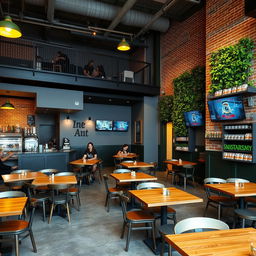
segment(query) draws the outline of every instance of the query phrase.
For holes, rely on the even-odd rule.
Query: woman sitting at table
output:
[[[17,166],[11,166],[13,167],[4,164],[3,162],[7,161],[10,157],[14,155],[14,153],[12,152],[8,152],[8,153],[5,157],[4,154],[3,150],[4,149],[0,148],[0,173],[1,175],[6,174],[8,174],[13,170],[17,169]]]
[[[125,144],[121,147],[123,148],[119,150],[117,154],[120,155],[125,155],[129,154],[128,148],[129,148],[128,144]]]
[[[92,142],[89,142],[87,145],[86,150],[83,157],[83,160],[96,160],[97,158],[97,152]],[[92,167],[91,171],[92,173],[92,179],[95,179],[95,173],[97,168],[97,164],[94,164]]]

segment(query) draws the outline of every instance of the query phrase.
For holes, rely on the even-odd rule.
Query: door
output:
[[[172,123],[167,123],[166,128],[166,159],[172,159],[172,155],[173,143],[173,127]]]

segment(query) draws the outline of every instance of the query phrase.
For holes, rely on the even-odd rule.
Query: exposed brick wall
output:
[[[203,8],[192,16],[186,20],[182,22],[172,22],[168,31],[168,32],[161,36],[161,91],[165,91],[167,95],[173,94],[173,79],[177,77],[186,71],[190,71],[192,69],[197,66],[205,66],[205,9]]]
[[[206,3],[206,93],[208,96],[209,87],[211,83],[210,78],[210,69],[209,64],[210,54],[215,51],[223,47],[235,44],[242,38],[247,37],[251,37],[256,43],[256,19],[254,18],[244,16],[244,0],[207,0]],[[206,113],[206,131],[221,130],[222,123],[211,122],[209,116],[209,112],[207,108]],[[206,150],[221,150],[221,142],[212,141],[206,140]],[[256,112],[256,108],[248,107],[247,104],[246,97],[244,101],[247,119],[240,122],[251,122],[249,113]],[[256,64],[254,60],[253,66],[254,72],[252,76],[252,80],[256,78],[256,71],[255,73]]]
[[[0,97],[0,105],[4,104],[5,103],[7,99],[14,105],[15,109],[13,110],[6,110],[0,109],[0,127],[5,127],[8,125],[13,126],[20,125],[20,127],[25,128],[23,127],[28,127],[27,122],[27,115],[35,115],[35,100],[25,99],[13,98],[9,97],[9,98]]]

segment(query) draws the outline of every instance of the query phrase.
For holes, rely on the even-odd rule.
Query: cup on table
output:
[[[251,251],[250,249],[251,253],[250,255],[255,256],[256,256],[256,242],[251,242],[250,247]]]
[[[166,196],[170,195],[169,194],[169,192],[167,188],[163,188],[162,190],[162,194]]]
[[[131,171],[131,176],[136,176],[136,172],[135,171]]]
[[[239,182],[237,181],[235,181],[235,187],[238,188],[239,188]]]
[[[137,163],[136,159],[133,163],[135,166]]]

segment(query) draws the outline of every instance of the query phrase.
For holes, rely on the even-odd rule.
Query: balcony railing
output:
[[[90,60],[94,60],[94,67],[101,65],[104,67],[105,75],[102,79],[106,80],[128,82],[136,83],[146,85],[151,85],[151,64],[129,58],[120,57],[120,53],[114,52],[111,55],[103,50],[96,52],[90,51],[90,49],[84,50],[76,48],[76,49],[59,45],[32,41],[21,39],[10,39],[0,38],[0,65],[18,67],[45,72],[62,73],[63,75],[84,76],[84,67]],[[68,57],[68,63],[57,65],[54,62],[54,58],[59,50]]]

